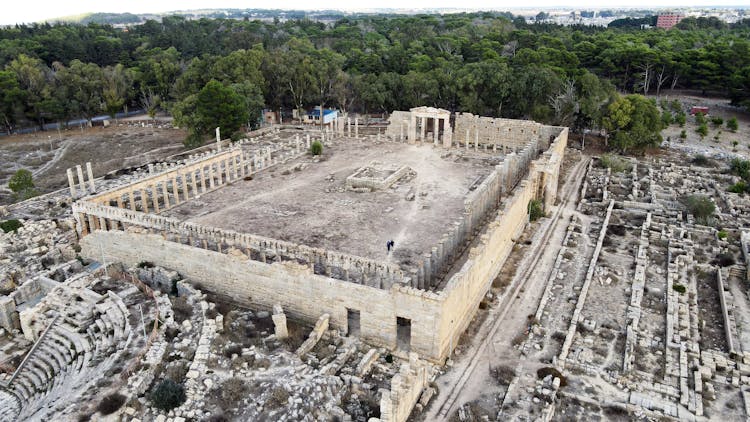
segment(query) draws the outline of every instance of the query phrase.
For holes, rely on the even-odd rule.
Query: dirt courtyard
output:
[[[469,153],[453,150],[447,153],[444,149],[398,143],[343,139],[326,145],[322,159],[306,156],[258,174],[250,181],[241,181],[173,208],[164,214],[180,219],[216,227],[239,231],[399,264],[406,269],[440,240],[450,224],[462,214],[466,195],[482,182],[501,158],[482,153]],[[372,161],[377,161],[385,167],[407,166],[413,171],[388,188],[382,191],[360,193],[346,189],[346,178]],[[395,240],[395,250],[389,255],[385,247],[388,240]]]

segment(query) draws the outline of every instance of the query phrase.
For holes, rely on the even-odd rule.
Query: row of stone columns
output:
[[[354,136],[355,138],[359,138],[359,118],[354,117]],[[348,137],[352,137],[352,119],[348,117],[346,118],[347,130],[347,135]]]
[[[93,174],[91,163],[87,162],[85,165],[88,178],[88,189],[86,183],[81,165],[76,165],[76,171],[78,178],[78,183],[75,182],[74,176],[72,168],[68,168],[66,171],[68,180],[71,197],[75,199],[79,198],[87,194],[92,194],[96,192],[95,184]]]

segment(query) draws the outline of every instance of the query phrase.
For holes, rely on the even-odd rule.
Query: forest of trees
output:
[[[41,24],[0,29],[0,123],[11,133],[19,127],[113,113],[127,108],[144,108],[152,114],[163,108],[201,135],[207,100],[248,111],[240,116],[252,127],[263,108],[277,109],[308,108],[321,104],[359,112],[385,112],[426,105],[490,116],[531,119],[570,126],[576,129],[604,127],[605,118],[616,101],[626,101],[617,94],[657,94],[676,88],[695,89],[729,97],[734,105],[750,106],[750,19],[731,26],[693,19],[672,30],[563,26],[540,23],[531,25],[508,14],[479,13],[471,14],[399,16],[363,16],[341,19],[330,25],[303,19],[278,22],[220,19],[189,20],[174,16],[121,29],[105,25]]]

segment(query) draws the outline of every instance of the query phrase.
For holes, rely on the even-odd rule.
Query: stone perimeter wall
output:
[[[397,316],[411,320],[411,351],[434,362],[441,362],[446,358],[473,317],[482,298],[499,272],[513,245],[513,239],[523,231],[528,221],[527,207],[530,200],[545,192],[545,202],[553,203],[557,185],[557,175],[567,141],[567,128],[557,128],[558,135],[544,154],[529,164],[529,171],[503,203],[460,270],[448,280],[444,291],[435,293],[407,286],[411,281],[398,271],[378,262],[265,238],[181,222],[156,215],[82,201],[74,204],[75,215],[86,216],[83,221],[101,221],[81,242],[83,256],[111,261],[121,261],[131,266],[146,261],[177,270],[209,290],[243,304],[269,308],[279,303],[294,317],[314,322],[323,312],[331,315],[331,326],[347,331],[347,309],[360,311],[360,335],[366,341],[386,347],[406,356],[406,351],[397,351]],[[332,263],[336,259],[368,268],[377,268],[374,274],[393,276],[390,286],[358,284],[331,277],[330,270],[318,271],[321,262]],[[258,251],[267,253],[258,258]]]

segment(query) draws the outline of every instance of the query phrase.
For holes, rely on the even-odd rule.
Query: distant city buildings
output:
[[[673,27],[679,23],[684,17],[683,15],[676,13],[665,13],[658,15],[656,27],[658,28],[669,29]]]

